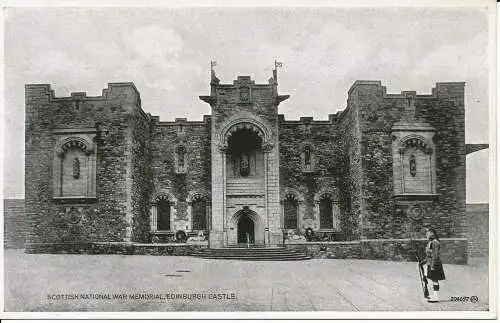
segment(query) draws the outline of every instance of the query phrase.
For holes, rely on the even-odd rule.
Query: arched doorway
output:
[[[253,220],[247,215],[244,215],[240,217],[240,218],[237,225],[237,242],[240,243],[254,243],[255,239],[254,233],[255,229],[255,224]]]

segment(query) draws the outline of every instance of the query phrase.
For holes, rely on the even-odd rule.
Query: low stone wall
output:
[[[372,240],[363,240],[339,242],[288,242],[284,245],[288,249],[301,251],[314,258],[351,259],[364,259],[379,260],[402,261],[416,261],[415,249],[419,251],[419,255],[422,259],[425,254],[426,239],[411,240],[407,239],[374,239]],[[461,238],[444,238],[440,240],[441,242],[441,258],[443,263],[452,264],[467,264],[467,239]]]
[[[361,258],[361,249],[359,241],[346,241],[344,242],[286,242],[284,246],[288,249],[294,250],[306,253],[309,257],[310,256],[314,258],[326,259],[330,258],[339,259],[357,259]]]
[[[133,255],[146,255],[169,256],[188,256],[194,251],[205,248],[207,248],[207,243],[190,244],[184,243],[169,243],[147,244],[143,243],[103,242],[89,242],[85,243],[63,243],[25,244],[25,252],[30,253],[70,254],[110,254]]]
[[[329,259],[361,259],[403,261],[416,261],[415,248],[419,251],[420,257],[424,257],[427,240],[423,239],[418,240],[398,239],[376,239],[372,240],[366,240],[335,242],[287,242],[284,246],[288,249],[300,251],[314,258]],[[133,255],[180,256],[187,256],[195,251],[208,248],[208,243],[189,244],[185,243],[160,243],[156,244],[112,242],[90,242],[86,243],[64,243],[26,244],[25,253],[77,254],[110,254]],[[444,238],[440,240],[442,245],[441,258],[444,264],[467,264],[467,239],[461,238]]]

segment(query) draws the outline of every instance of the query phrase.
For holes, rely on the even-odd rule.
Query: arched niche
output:
[[[264,178],[264,152],[262,148],[263,140],[263,134],[255,128],[249,127],[244,127],[241,123],[232,128],[235,131],[230,132],[227,138],[226,161],[227,178]]]
[[[394,174],[400,185],[401,194],[434,194],[436,190],[435,185],[435,150],[433,142],[429,139],[417,134],[409,134],[398,141],[398,155],[394,158],[398,163]]]
[[[96,199],[96,166],[97,162],[95,145],[93,141],[95,134],[81,133],[74,133],[78,130],[66,130],[61,133],[55,132],[58,139],[55,145],[53,161],[53,198],[71,202],[74,199],[85,201],[85,199]]]

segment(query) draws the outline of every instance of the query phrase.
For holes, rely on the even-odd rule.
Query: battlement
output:
[[[315,121],[313,117],[302,117],[301,116],[299,120],[286,120],[284,114],[279,114],[278,117],[278,121],[280,124],[291,125],[327,125],[332,124],[337,121],[337,114],[330,114],[327,116],[329,116],[328,120],[316,120]]]
[[[369,87],[376,87],[381,94],[383,98],[399,99],[411,97],[421,99],[435,99],[450,95],[457,96],[463,95],[463,89],[465,85],[465,82],[436,82],[435,87],[431,89],[431,94],[419,94],[415,91],[402,91],[399,94],[387,93],[387,87],[382,85],[381,81],[365,80],[357,80],[350,88],[348,92],[349,96],[357,89],[368,86]]]
[[[112,97],[120,96],[121,97],[128,96],[137,101],[139,105],[141,101],[139,92],[133,82],[120,82],[116,83],[108,83],[108,87],[102,90],[102,96],[87,96],[87,92],[71,92],[69,97],[57,97],[54,90],[52,89],[50,84],[25,84],[26,101],[37,101],[54,102],[80,100],[84,101],[107,100]]]
[[[203,115],[203,119],[201,121],[195,120],[187,120],[187,118],[177,118],[176,117],[174,121],[160,121],[160,120],[159,116],[151,116],[152,121],[157,125],[160,126],[176,126],[180,125],[185,126],[193,126],[206,125],[210,123],[211,121],[211,115]]]

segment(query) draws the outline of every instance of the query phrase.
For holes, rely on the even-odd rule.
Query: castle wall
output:
[[[73,93],[68,98],[56,98],[48,85],[26,85],[26,210],[29,232],[28,243],[95,241],[151,242],[156,234],[170,235],[179,230],[193,234],[193,200],[201,197],[207,204],[206,230],[210,232],[212,246],[235,243],[239,212],[246,206],[250,206],[258,228],[259,243],[282,244],[285,197],[292,193],[298,200],[298,228],[302,233],[306,229],[336,233],[335,240],[411,238],[419,234],[426,227],[434,227],[442,237],[465,237],[465,148],[463,83],[438,83],[431,95],[416,95],[415,91],[388,95],[380,82],[358,81],[350,88],[346,110],[329,116],[329,120],[319,121],[304,117],[297,121],[286,120],[276,112],[279,103],[289,97],[278,95],[275,79],[271,78],[269,84],[256,84],[248,77],[240,77],[231,84],[219,84],[217,79],[212,79],[210,96],[200,97],[212,106],[212,114],[199,122],[179,118],[172,122],[163,122],[142,112],[139,94],[132,83],[113,83],[98,97],[87,97],[85,93]],[[233,178],[230,184],[227,179],[228,137],[243,127],[250,127],[262,140],[262,147],[257,147],[260,163],[256,178]],[[168,197],[171,212],[170,229],[158,232],[156,224],[158,198]],[[330,228],[321,227],[319,207],[322,194],[328,194],[332,200],[333,223]],[[404,152],[412,152],[418,171],[410,176],[405,165],[410,163]],[[409,150],[402,146],[408,136],[418,135]],[[311,147],[307,164],[305,147]],[[410,195],[404,188],[414,190]]]
[[[211,163],[210,143],[211,139],[210,132],[211,125],[210,119],[207,115],[202,122],[188,121],[184,119],[178,119],[174,122],[159,122],[158,118],[154,118],[152,125],[151,145],[152,185],[153,196],[166,192],[172,195],[176,200],[172,217],[172,225],[170,231],[175,232],[181,230],[191,232],[192,219],[188,211],[189,195],[199,194],[205,198],[206,202],[210,204],[211,177],[210,173]],[[176,172],[176,149],[180,145],[185,146],[187,168],[185,172]]]
[[[109,85],[101,97],[87,97],[85,93],[73,93],[71,97],[57,99],[48,85],[26,85],[26,130],[25,207],[30,233],[28,243],[78,241],[130,241],[132,232],[132,192],[131,163],[130,158],[137,154],[127,149],[131,140],[131,121],[146,117],[143,113],[140,118],[140,99],[139,94],[132,83],[117,83]],[[88,131],[94,138],[95,151],[91,153],[97,161],[95,172],[95,196],[78,199],[72,198],[68,200],[54,198],[54,171],[57,158],[55,153],[58,135],[53,132],[59,129],[65,129],[70,132],[68,136],[79,136]],[[89,171],[82,168],[82,172]]]
[[[363,174],[361,162],[361,151],[359,113],[357,105],[352,102],[353,100],[349,98],[347,108],[339,116],[339,126],[340,150],[338,152],[339,163],[343,173],[339,177],[339,188],[340,198],[343,202],[344,208],[346,239],[350,240],[364,237],[363,228],[364,201],[362,198],[362,190]]]
[[[287,188],[300,193],[300,199],[303,199],[303,211],[299,220],[299,229],[302,233],[309,227],[316,231],[320,231],[320,221],[315,202],[315,197],[318,193],[329,191],[333,193],[334,200],[340,204],[341,222],[341,230],[346,233],[346,223],[343,215],[346,208],[338,190],[340,177],[343,176],[343,167],[339,153],[341,149],[341,142],[338,130],[338,126],[335,119],[328,121],[315,121],[310,118],[303,118],[299,121],[287,121],[281,116],[279,127],[280,169],[280,185],[282,192],[282,201]],[[305,145],[310,145],[312,149],[312,161],[313,165],[310,170],[304,167],[303,150]]]
[[[379,82],[357,81],[349,92],[350,98],[360,112],[361,151],[363,175],[362,182],[362,193],[364,206],[362,225],[366,238],[408,237],[411,231],[422,231],[424,227],[433,227],[444,237],[462,237],[464,232],[465,200],[465,170],[464,87],[464,83],[438,83],[432,95],[417,95],[413,92],[404,92],[400,95],[387,95]],[[414,95],[415,104],[415,117],[419,120],[427,123],[435,129],[433,141],[435,152],[436,193],[432,196],[422,197],[417,196],[394,198],[393,167],[394,158],[391,146],[397,144],[391,136],[391,128],[404,114],[407,107],[407,94]],[[421,219],[411,220],[408,213],[416,204],[424,210]]]
[[[152,161],[151,152],[151,134],[149,118],[144,118],[142,111],[134,110],[129,119],[130,129],[128,151],[130,155],[128,169],[130,169],[131,191],[131,211],[130,215],[132,218],[132,241],[141,242],[148,242],[150,229],[150,200],[153,193]]]

